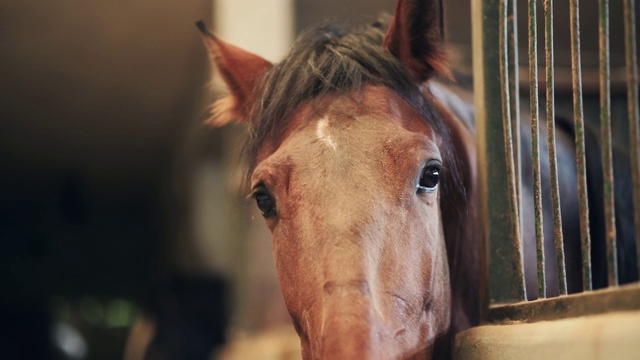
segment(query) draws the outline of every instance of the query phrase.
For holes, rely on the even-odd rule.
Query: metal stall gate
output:
[[[569,165],[558,162],[556,127],[543,125],[557,123],[555,86],[559,85],[554,70],[554,7],[552,0],[527,1],[507,0],[472,0],[474,84],[479,162],[479,180],[484,247],[486,251],[488,286],[485,302],[484,325],[462,333],[456,338],[455,359],[524,359],[550,356],[554,359],[640,359],[640,287],[637,269],[633,267],[632,276],[621,277],[618,271],[630,257],[634,267],[639,264],[640,198],[638,80],[634,0],[617,0],[611,4],[620,7],[620,17],[610,19],[608,0],[585,2],[598,12],[598,35],[588,39],[580,37],[580,8],[578,0],[568,0],[568,17],[555,20],[567,26],[570,37],[570,74],[566,83],[571,85],[571,131],[575,140],[575,161]],[[631,205],[625,208],[617,206],[613,180],[614,163],[612,139],[610,42],[609,23],[624,24],[624,36],[618,40],[624,43],[624,65],[626,72],[621,76],[622,90],[626,95],[627,119],[618,123],[628,124],[628,130],[618,131],[628,136],[630,161],[621,167],[630,170],[629,191],[617,197],[628,199]],[[598,50],[595,93],[599,100],[597,141],[584,144],[589,132],[585,126],[581,43],[596,41]],[[559,186],[566,168],[575,168],[576,208],[577,254],[565,252],[569,247],[564,241]],[[589,222],[594,217],[589,215],[588,174],[599,174],[600,179],[603,226],[601,251],[593,248]],[[528,21],[528,71],[518,72],[517,4],[526,12]],[[544,36],[542,77],[538,73],[538,15],[543,15]],[[629,218],[636,230],[630,234],[616,234],[616,216]],[[577,274],[567,282],[567,258],[577,259]],[[551,250],[546,250],[543,226],[545,220],[552,229]],[[598,169],[587,163],[587,153],[598,146]],[[592,253],[606,253],[600,269],[592,269]],[[523,256],[523,236],[532,239],[532,252]],[[525,271],[524,256],[537,258],[534,267]],[[543,217],[543,199],[551,204],[552,215]],[[537,278],[537,286],[527,288],[525,276]],[[522,187],[521,176],[531,179],[531,189]],[[593,275],[602,271],[604,280],[597,280],[595,291]],[[520,142],[521,131],[531,137],[531,141]],[[622,243],[635,254],[621,254]],[[523,235],[523,224],[527,225],[533,235]],[[542,190],[541,177],[544,172],[548,185]],[[524,201],[521,194],[531,192],[531,201]],[[531,166],[520,166],[529,162],[521,153],[530,155]],[[523,92],[528,93],[528,99],[518,97]],[[523,90],[518,89],[522,78]],[[626,185],[616,182],[621,189]],[[539,4],[543,10],[538,14]]]

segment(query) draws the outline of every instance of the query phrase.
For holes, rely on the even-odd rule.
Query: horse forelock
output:
[[[247,123],[249,132],[244,148],[248,163],[247,180],[257,165],[260,153],[266,144],[276,145],[280,142],[296,110],[305,103],[329,94],[341,94],[346,96],[362,90],[365,85],[383,85],[393,90],[403,99],[410,104],[441,140],[441,149],[445,162],[444,170],[455,184],[461,184],[457,161],[450,140],[449,131],[436,107],[430,99],[423,94],[424,89],[413,81],[410,74],[396,58],[381,46],[386,29],[390,20],[390,16],[381,16],[377,21],[366,25],[349,25],[334,23],[321,24],[306,31],[295,41],[286,57],[267,72],[256,91],[254,104],[248,109]]]

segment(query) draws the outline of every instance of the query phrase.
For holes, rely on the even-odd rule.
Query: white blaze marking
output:
[[[318,120],[316,130],[316,135],[319,140],[323,142],[329,147],[335,151],[337,148],[337,144],[331,136],[328,131],[328,117],[321,118],[323,119]]]

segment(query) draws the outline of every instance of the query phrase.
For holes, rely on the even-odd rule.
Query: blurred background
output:
[[[224,39],[276,62],[283,56],[296,34],[311,24],[330,18],[367,19],[394,8],[393,0],[48,0],[3,0],[0,7],[0,359],[118,359],[206,359],[225,342],[278,326],[290,326],[277,283],[268,231],[239,184],[243,169],[240,153],[243,131],[235,125],[216,130],[202,126],[210,102],[225,92],[219,81],[211,84],[212,70],[194,22],[202,19]],[[447,35],[462,76],[470,70],[470,1],[450,0],[446,1]],[[526,47],[524,9],[520,10],[521,43]],[[582,38],[595,37],[594,27],[586,27]],[[612,35],[621,34],[621,26],[612,21]],[[583,15],[583,25],[597,18]],[[564,16],[560,6],[556,16]],[[620,51],[612,41],[612,50]]]

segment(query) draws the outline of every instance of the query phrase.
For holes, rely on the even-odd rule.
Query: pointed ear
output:
[[[205,123],[217,127],[225,125],[231,122],[242,123],[246,120],[248,108],[253,100],[253,92],[261,78],[273,66],[270,62],[256,55],[223,41],[210,31],[203,22],[199,20],[196,24],[202,33],[204,42],[209,54],[211,61],[222,77],[228,88],[230,95],[215,102],[211,108],[211,117]]]
[[[397,58],[409,71],[417,82],[421,83],[437,73],[444,76],[451,77],[447,64],[447,58],[444,47],[442,25],[442,0],[398,0],[396,6],[394,14],[384,39],[383,46]]]

